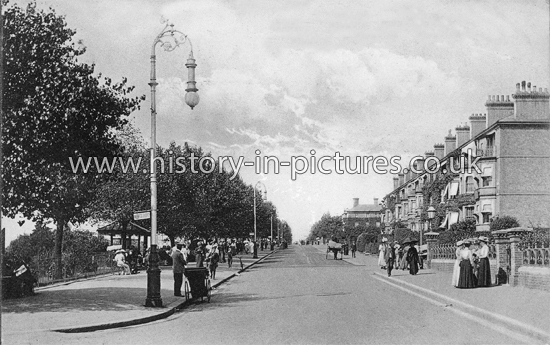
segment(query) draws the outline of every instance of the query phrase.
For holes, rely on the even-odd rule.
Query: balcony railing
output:
[[[485,149],[478,149],[476,150],[477,154],[477,156],[482,157],[494,157],[495,155],[495,148],[492,146],[490,146]]]

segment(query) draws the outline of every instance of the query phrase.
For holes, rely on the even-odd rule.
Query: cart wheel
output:
[[[207,302],[210,303],[211,296],[211,292],[212,288],[211,287],[211,283],[209,279],[208,278],[206,283],[207,289]]]
[[[187,302],[190,298],[190,289],[188,281],[185,281],[184,290],[185,299]]]

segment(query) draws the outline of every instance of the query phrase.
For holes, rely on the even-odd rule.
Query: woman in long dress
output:
[[[419,258],[417,249],[414,247],[414,243],[410,243],[410,247],[407,253],[407,261],[409,265],[409,272],[411,275],[415,275],[418,273],[419,269]]]
[[[384,258],[385,256],[386,244],[387,240],[384,238],[383,237],[382,242],[379,246],[379,255],[378,264],[382,269],[386,269],[386,263]]]
[[[461,255],[460,253],[463,249],[463,241],[458,241],[456,245],[457,245],[457,247],[455,253],[455,259],[452,276],[452,285],[456,287],[458,286],[458,284],[460,273],[460,267]]]
[[[406,243],[403,243],[403,254],[402,259],[401,259],[399,268],[402,270],[406,270],[408,267],[407,257],[409,248],[410,248],[410,245]]]
[[[459,279],[457,287],[460,288],[472,288],[476,287],[475,278],[473,271],[473,265],[474,265],[472,253],[469,248],[470,244],[469,242],[464,242],[464,248],[460,252],[461,261],[460,262],[460,270]]]
[[[477,281],[479,287],[491,287],[491,280],[490,265],[488,257],[489,253],[489,249],[487,245],[488,239],[487,237],[481,236],[479,240],[481,244],[481,248],[477,252],[479,260],[478,278]]]

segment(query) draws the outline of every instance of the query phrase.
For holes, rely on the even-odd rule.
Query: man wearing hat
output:
[[[491,282],[490,265],[488,257],[489,252],[489,248],[487,244],[490,240],[484,236],[480,236],[478,239],[482,247],[477,251],[477,255],[479,259],[478,279],[477,286],[480,287],[491,287]]]
[[[187,263],[184,258],[183,254],[181,251],[183,247],[183,242],[178,242],[175,249],[172,253],[171,257],[172,257],[173,266],[174,286],[174,296],[182,296],[181,292],[181,288],[183,283],[183,275],[185,270],[185,266]]]

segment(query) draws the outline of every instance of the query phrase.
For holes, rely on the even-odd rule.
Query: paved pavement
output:
[[[451,272],[446,272],[428,269],[423,269],[415,276],[409,274],[407,270],[393,270],[391,278],[387,276],[386,270],[382,270],[377,264],[378,259],[376,255],[365,254],[357,252],[354,259],[350,255],[344,256],[342,260],[355,265],[362,265],[378,279],[386,282],[395,287],[424,296],[434,302],[454,307],[484,319],[503,324],[510,328],[536,338],[550,344],[550,333],[548,329],[550,322],[550,293],[545,291],[504,285],[485,288],[465,289],[454,288],[451,283]],[[326,245],[314,246],[322,252],[326,252]]]
[[[87,331],[125,326],[147,322],[169,316],[176,310],[185,306],[185,298],[173,296],[173,280],[170,267],[165,267],[161,274],[161,293],[165,308],[147,308],[143,306],[146,295],[146,282],[147,276],[145,272],[129,276],[112,275],[40,289],[36,296],[4,301],[2,308],[2,334],[24,333],[31,327],[35,330]],[[352,265],[364,266],[366,273],[394,288],[413,294],[430,302],[457,309],[483,320],[498,323],[546,343],[550,343],[550,334],[547,329],[550,324],[550,293],[542,291],[504,285],[487,288],[467,289],[457,289],[451,286],[451,272],[423,269],[415,276],[409,275],[408,271],[394,270],[391,277],[378,267],[376,256],[357,253],[356,257],[344,256],[343,260]],[[232,269],[221,263],[217,273],[217,279],[211,282],[215,287],[241,270],[237,256]],[[244,269],[269,256],[271,252],[259,251],[259,259],[254,260],[251,255],[242,255]],[[322,253],[326,253],[326,246],[313,246]]]
[[[145,271],[132,275],[122,275],[114,274],[82,280],[59,284],[42,288],[36,289],[36,295],[24,298],[4,300],[2,304],[2,335],[27,332],[31,328],[36,331],[41,330],[61,330],[67,332],[78,332],[112,328],[133,325],[152,321],[167,317],[186,305],[185,297],[177,297],[173,295],[173,277],[171,267],[161,267],[161,296],[164,306],[160,308],[144,307],[147,291],[147,275]],[[238,255],[234,258],[232,268],[228,268],[227,264],[220,262],[216,275],[216,279],[210,281],[214,289],[221,283],[237,274],[241,271],[240,258],[245,270],[252,265],[270,255],[271,251],[258,251],[258,259],[253,259],[251,254],[247,255]],[[189,267],[195,267],[193,263]]]

